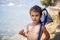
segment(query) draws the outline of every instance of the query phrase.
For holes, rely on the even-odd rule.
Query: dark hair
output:
[[[36,5],[34,6],[30,9],[30,13],[31,15],[31,11],[34,10],[35,12],[39,12],[40,14],[41,15],[42,15],[42,11],[41,7],[40,7]]]

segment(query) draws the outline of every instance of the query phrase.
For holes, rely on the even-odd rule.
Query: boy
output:
[[[29,24],[28,24],[27,28],[27,32],[23,32],[25,31],[22,29],[19,34],[23,35],[23,36],[27,37],[27,40],[38,40],[38,34],[40,27],[40,19],[42,15],[42,11],[40,7],[36,5],[34,6],[30,9],[30,15],[33,22]],[[51,37],[50,36],[44,25],[44,23],[41,31],[40,36],[41,37],[43,33],[46,35],[45,39],[43,40],[47,40]]]

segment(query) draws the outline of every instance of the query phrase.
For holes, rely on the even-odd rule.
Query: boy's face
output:
[[[36,12],[32,10],[30,14],[32,20],[34,24],[38,24],[40,20],[40,13],[38,12]]]

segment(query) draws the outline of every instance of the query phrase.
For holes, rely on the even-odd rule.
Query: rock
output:
[[[56,30],[54,40],[60,40],[60,23],[56,28]]]

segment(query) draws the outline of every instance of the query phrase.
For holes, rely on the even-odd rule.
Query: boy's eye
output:
[[[37,14],[36,16],[38,16]]]
[[[33,14],[32,16],[34,16]]]

